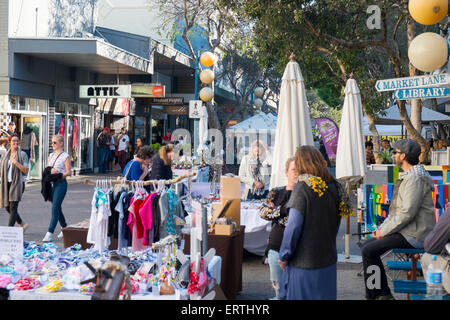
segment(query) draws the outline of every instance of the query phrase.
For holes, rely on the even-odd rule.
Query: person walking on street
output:
[[[404,139],[396,142],[393,146],[395,164],[403,170],[395,184],[392,200],[389,209],[389,214],[385,221],[373,232],[372,238],[361,246],[366,294],[366,300],[393,300],[381,258],[384,253],[394,248],[424,248],[424,239],[432,230],[435,224],[434,206],[432,196],[434,188],[433,182],[429,174],[419,162],[419,156],[421,152],[420,146],[416,141],[409,139]],[[368,279],[373,273],[369,267],[377,266],[381,276],[379,289],[368,285]]]
[[[106,173],[107,162],[109,157],[109,153],[110,151],[108,143],[109,139],[109,128],[105,127],[102,131],[97,137],[98,153],[97,158],[98,156],[98,163],[99,173]]]
[[[266,250],[267,254],[270,271],[270,280],[275,291],[275,296],[274,300],[279,300],[279,294],[283,271],[278,263],[280,249],[284,231],[288,220],[288,211],[286,205],[295,186],[298,180],[298,175],[295,163],[295,156],[287,160],[285,169],[285,173],[288,181],[286,186],[272,189],[269,193],[263,205],[260,210],[260,214],[261,218],[272,222],[271,229]]]
[[[8,139],[10,147],[2,158],[0,166],[1,191],[0,196],[0,204],[10,215],[8,226],[13,227],[17,221],[20,227],[24,228],[24,232],[28,228],[28,224],[23,222],[18,212],[18,206],[25,188],[25,180],[29,170],[29,163],[27,154],[20,149],[20,140],[17,134],[12,133]]]
[[[64,139],[61,135],[52,136],[52,143],[53,153],[50,154],[47,163],[47,167],[51,167],[51,175],[59,175],[59,179],[53,181],[51,194],[52,208],[52,214],[49,226],[48,231],[43,239],[44,242],[52,241],[52,236],[59,220],[62,229],[68,226],[67,225],[62,209],[62,203],[67,192],[67,184],[66,177],[71,176],[71,163],[69,154],[63,151]],[[62,237],[62,231],[57,237]]]
[[[122,171],[122,173],[127,163],[127,159],[128,153],[129,143],[130,139],[125,129],[126,128],[122,128],[117,140],[118,152],[118,160]]]
[[[320,151],[312,146],[301,146],[296,153],[296,168],[299,174],[297,182],[286,206],[289,211],[288,221],[284,232],[279,254],[279,265],[284,272],[280,293],[280,298],[290,300],[337,300],[337,260],[336,239],[342,215],[349,213],[350,206],[345,190],[340,183],[332,177],[327,167],[327,163]]]

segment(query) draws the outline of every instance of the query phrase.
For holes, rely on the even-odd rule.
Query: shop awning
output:
[[[24,54],[54,61],[67,66],[84,68],[103,74],[153,74],[153,62],[117,47],[110,44],[101,39],[95,38],[15,38],[9,38],[9,48],[13,53]]]

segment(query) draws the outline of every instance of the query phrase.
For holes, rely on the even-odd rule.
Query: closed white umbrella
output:
[[[198,138],[199,136],[199,144],[197,150],[197,154],[201,157],[203,152],[207,153],[205,152],[209,149],[206,145],[206,141],[208,140],[208,117],[207,110],[205,106],[202,107],[201,115],[198,126],[199,133]]]
[[[344,91],[345,95],[343,108],[340,125],[340,131],[337,150],[336,161],[336,178],[348,183],[352,180],[358,180],[366,175],[367,168],[366,163],[363,130],[363,122],[362,107],[360,91],[354,78],[352,73]],[[345,259],[350,259],[350,218],[348,215],[347,220],[347,230],[345,236]],[[359,256],[354,262],[361,262]]]
[[[336,178],[340,179],[361,177],[365,176],[367,169],[365,155],[365,151],[363,129],[363,121],[361,97],[359,88],[355,80],[351,78],[347,82],[346,87],[344,91],[345,95],[343,108],[340,125],[340,131],[337,150],[336,161]]]
[[[292,54],[283,75],[280,93],[280,98],[274,152],[272,159],[272,171],[270,183],[270,188],[284,186],[288,183],[284,172],[286,159],[294,156],[298,147],[305,145],[314,145],[311,124],[310,115],[303,78],[299,64],[295,60],[295,56]]]

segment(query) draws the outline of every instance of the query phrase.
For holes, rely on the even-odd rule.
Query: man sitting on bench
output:
[[[381,258],[383,254],[394,248],[423,248],[423,242],[426,236],[433,228],[435,224],[434,206],[432,196],[433,182],[430,176],[423,166],[419,164],[420,146],[415,140],[404,139],[394,143],[394,156],[395,164],[403,170],[395,184],[392,201],[390,205],[388,218],[372,233],[373,237],[361,246],[364,273],[366,299],[371,300],[394,300],[388,285],[386,274]],[[375,270],[380,276],[379,281],[371,282]],[[377,282],[381,285],[376,286]]]
[[[424,246],[426,252],[421,259],[422,268],[424,276],[431,261],[432,255],[436,255],[437,259],[436,261],[443,271],[442,278],[442,284],[447,294],[450,294],[450,218],[450,207],[448,207],[439,219],[432,231],[425,237]]]

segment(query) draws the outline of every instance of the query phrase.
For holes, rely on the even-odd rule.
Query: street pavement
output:
[[[49,225],[51,214],[51,204],[43,200],[40,181],[36,181],[26,185],[26,189],[22,200],[19,205],[19,213],[24,222],[28,223],[29,227],[24,236],[24,241],[34,241],[40,245]],[[98,178],[101,179],[114,178],[118,176],[118,172],[114,173],[105,175],[91,174],[84,176],[77,176],[68,178],[69,185],[67,194],[63,203],[63,211],[68,225],[82,221],[90,217],[91,207],[91,201],[93,194],[93,186],[87,185],[82,182],[87,178],[94,180]],[[269,279],[269,266],[262,263],[262,258],[245,251],[243,263],[243,290],[235,299],[240,300],[263,300],[273,297],[274,292]],[[338,300],[364,300],[364,287],[363,278],[360,273],[361,269],[361,263],[346,262],[345,258],[338,261]],[[346,224],[343,220],[337,238],[337,253],[343,253],[345,245],[343,237],[346,232]],[[356,237],[351,237],[350,250],[351,257],[359,257],[360,253]],[[7,226],[9,216],[5,209],[0,209],[0,225]],[[60,247],[63,248],[63,239],[56,238],[60,231],[59,223],[53,237],[53,242]],[[356,218],[352,217],[350,225],[350,232],[356,232]],[[405,299],[405,294],[395,295],[396,299]]]

